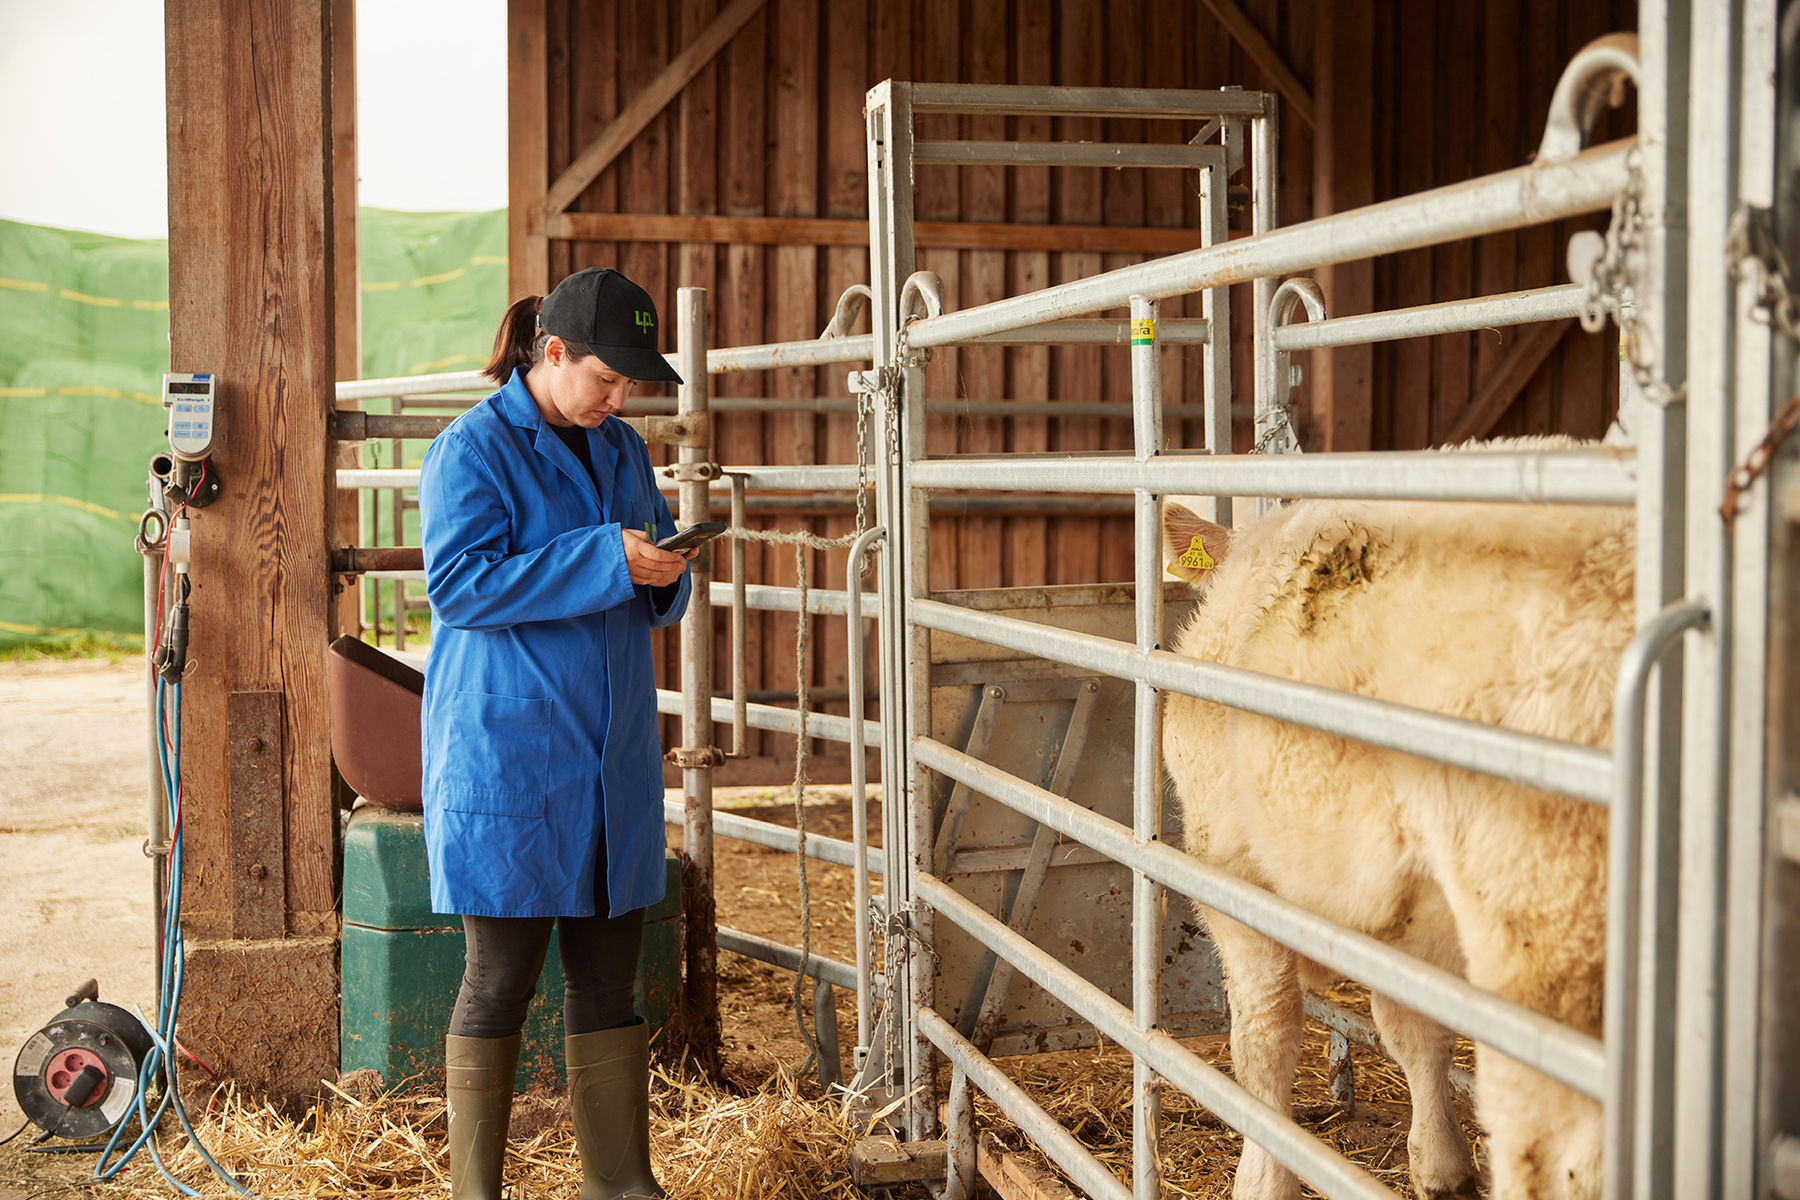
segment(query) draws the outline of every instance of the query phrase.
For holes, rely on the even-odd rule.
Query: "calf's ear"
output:
[[[1222,562],[1229,549],[1231,535],[1228,529],[1200,517],[1180,503],[1165,503],[1163,520],[1168,573],[1197,585],[1203,585],[1217,565]]]

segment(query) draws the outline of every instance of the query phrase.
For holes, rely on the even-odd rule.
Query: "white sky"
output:
[[[166,237],[167,219],[162,4],[156,0],[0,0],[0,218],[129,237]],[[357,0],[358,131],[361,205],[409,210],[483,211],[506,205],[506,0]]]

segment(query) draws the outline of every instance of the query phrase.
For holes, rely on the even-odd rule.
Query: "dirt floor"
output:
[[[83,980],[97,978],[102,1000],[153,1011],[151,863],[144,855],[147,803],[146,699],[140,664],[91,661],[0,663],[0,826],[0,1057],[10,1064],[27,1037],[54,1017]],[[1359,1050],[1356,1113],[1349,1115],[1327,1095],[1322,1030],[1313,1028],[1303,1049],[1295,1118],[1405,1195],[1406,1090],[1390,1063]],[[791,1006],[792,974],[728,953],[720,954],[723,1056],[728,1087],[739,1095],[762,1093],[806,1058]],[[1009,1061],[1008,1072],[1129,1179],[1130,1064],[1115,1047]],[[798,869],[792,853],[721,838],[715,844],[720,924],[788,944],[798,943]],[[1225,1197],[1241,1139],[1170,1088],[1165,1099],[1166,1194]],[[850,870],[809,862],[814,953],[853,962],[855,920]],[[20,1154],[24,1138],[0,1150],[0,1200],[48,1194],[86,1175],[89,1159]],[[784,788],[719,790],[717,807],[790,826],[796,821],[791,797]],[[845,788],[811,790],[805,815],[809,832],[848,839],[852,822]],[[515,1139],[532,1125],[566,1126],[566,1109],[560,1095],[522,1100],[515,1119]],[[982,1101],[977,1109],[985,1143],[996,1149],[1026,1150],[1026,1142]],[[838,993],[839,1039],[846,1075],[856,1039],[854,996]],[[23,1124],[11,1087],[0,1094],[0,1139]],[[1222,1037],[1191,1042],[1200,1055],[1225,1066],[1230,1053]],[[1067,1195],[1049,1169],[1035,1168],[1042,1196]],[[441,1106],[421,1119],[432,1138],[441,1138]],[[817,1096],[816,1075],[802,1081],[802,1094]]]

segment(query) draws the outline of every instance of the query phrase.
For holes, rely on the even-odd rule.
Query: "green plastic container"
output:
[[[431,912],[422,815],[366,807],[353,814],[345,835],[340,1066],[346,1072],[370,1067],[379,1072],[388,1088],[403,1092],[416,1087],[442,1088],[443,1042],[464,966],[464,940],[459,918]],[[681,878],[678,858],[668,854],[665,899],[648,910],[636,992],[637,1010],[655,1033],[666,1023],[681,987]],[[535,1082],[556,1086],[563,1079],[562,974],[555,935],[524,1027],[517,1084],[521,1090]]]

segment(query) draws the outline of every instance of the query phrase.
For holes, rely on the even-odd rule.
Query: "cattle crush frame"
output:
[[[1765,982],[1791,954],[1793,916],[1776,902],[1800,853],[1792,800],[1770,801],[1788,765],[1762,741],[1771,720],[1793,721],[1762,674],[1791,636],[1767,598],[1792,582],[1767,545],[1797,513],[1778,485],[1746,493],[1729,534],[1718,521],[1718,489],[1767,427],[1792,371],[1793,342],[1760,320],[1734,217],[1776,204],[1778,140],[1774,12],[1697,3],[1674,19],[1646,4],[1639,45],[1599,44],[1571,63],[1534,164],[1430,192],[1279,229],[1261,165],[1273,162],[1274,107],[1258,95],[882,84],[869,94],[874,334],[707,352],[702,299],[685,289],[678,316],[684,415],[705,414],[707,372],[873,361],[853,376],[874,440],[875,523],[855,543],[844,590],[750,587],[739,560],[731,584],[697,590],[693,629],[710,629],[709,602],[878,620],[882,721],[845,719],[744,702],[712,700],[705,641],[684,652],[684,689],[659,694],[662,711],[682,714],[687,804],[670,810],[704,865],[712,832],[795,849],[795,831],[710,811],[709,720],[793,733],[849,743],[857,787],[867,738],[880,742],[885,787],[882,849],[809,836],[809,854],[858,869],[859,961],[841,964],[722,930],[717,943],[858,991],[858,1089],[865,1098],[902,1100],[896,1130],[914,1141],[939,1133],[936,1059],[950,1062],[945,1196],[966,1196],[975,1166],[970,1088],[979,1088],[1092,1196],[1157,1196],[1158,1089],[1171,1081],[1331,1197],[1392,1193],[1172,1040],[1162,960],[1170,894],[1198,899],[1605,1104],[1607,1197],[1800,1195],[1793,1103],[1769,1077],[1796,1021]],[[1638,513],[1638,637],[1622,666],[1610,754],[1179,658],[1162,650],[1161,496],[1192,493],[1216,497],[1213,518],[1230,525],[1234,500],[1301,496],[1622,505]],[[1185,857],[1161,840],[1160,692],[1175,691],[1608,806],[1612,823],[1605,1037],[1583,1036]],[[1595,299],[1581,284],[1386,313],[1327,317],[1318,290],[1298,274],[1337,263],[1611,208],[1631,198],[1621,418],[1633,453],[1309,455],[1165,451],[1156,352],[1174,333],[1207,353],[1208,445],[1229,451],[1229,337],[1229,308],[1209,303],[1206,323],[1157,322],[1159,299],[1251,283],[1258,446],[1282,451],[1292,357],[1311,349],[1580,315]],[[917,112],[1195,114],[1210,103],[1218,142],[1180,162],[1204,180],[1202,249],[960,311],[943,311],[929,277],[913,272],[910,179],[915,162],[1081,161],[1072,150],[913,141]],[[1057,337],[1132,342],[1135,449],[1126,455],[934,457],[926,453],[923,354],[936,346]],[[928,587],[930,491],[1127,495],[1135,513],[1136,574],[1131,588],[935,594]],[[978,1043],[1020,1050],[993,1021],[971,1029],[1008,971],[1134,1054],[1135,1171],[1129,1188],[1016,1088]],[[1042,890],[1046,835],[1080,846],[1078,869],[1109,861],[1130,869],[1128,978],[1090,980],[950,879],[958,828],[1005,818],[1027,834],[1009,847],[983,844],[988,869]],[[1124,819],[1094,813],[1070,778],[1033,780],[987,759],[1006,703],[1068,704],[1065,742],[1101,709],[1087,682],[1122,682],[1133,741]],[[750,488],[846,489],[861,483],[855,467],[732,467],[709,479],[704,431],[677,418],[682,523],[709,516],[710,487],[728,487],[738,528]],[[1639,136],[1587,150],[1580,143],[1592,99],[1624,73],[1638,85]],[[957,1020],[938,996],[952,939],[989,986]],[[1222,180],[1244,159],[1251,170],[1253,236],[1225,241]],[[1057,629],[1046,612],[1109,606],[1117,628]],[[868,874],[883,874],[882,947],[868,940]],[[992,698],[982,656],[1051,665],[1012,673]],[[1375,1040],[1350,1015],[1309,1005],[1342,1039]],[[342,473],[345,485],[404,486],[407,473]],[[880,546],[879,589],[861,592],[862,557]],[[861,694],[863,636],[852,632],[851,696]],[[966,652],[947,673],[932,646],[953,639]],[[1132,324],[1074,319],[1129,304]],[[1178,981],[1177,996],[1207,993],[1198,967]]]

